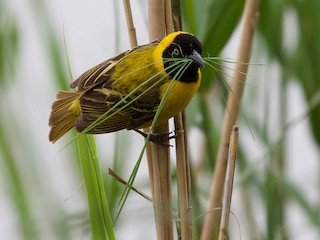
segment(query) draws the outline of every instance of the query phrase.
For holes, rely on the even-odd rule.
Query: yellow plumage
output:
[[[49,124],[51,128],[49,135],[49,140],[54,142],[72,128],[75,127],[77,131],[96,134],[112,132],[124,129],[135,129],[150,126],[159,105],[165,93],[170,85],[163,107],[157,120],[157,125],[162,124],[187,106],[200,84],[201,74],[200,69],[203,65],[201,57],[201,44],[193,35],[183,32],[175,32],[160,40],[132,49],[100,64],[84,73],[69,86],[77,88],[77,92],[58,91],[56,100],[53,104]],[[93,125],[95,121],[99,123]]]

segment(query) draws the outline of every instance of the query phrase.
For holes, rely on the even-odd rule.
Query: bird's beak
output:
[[[192,60],[194,62],[200,67],[202,67],[200,68],[204,67],[203,59],[202,58],[200,54],[195,50],[193,50],[193,52],[189,55],[186,57]]]

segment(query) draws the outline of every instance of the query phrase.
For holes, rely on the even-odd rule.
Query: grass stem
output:
[[[138,45],[137,40],[136,33],[136,29],[135,29],[133,20],[132,13],[131,9],[130,0],[123,0],[124,9],[126,18],[127,25],[130,42],[130,44],[132,48],[137,46]]]
[[[240,103],[242,95],[244,91],[246,75],[248,68],[248,64],[237,64],[234,72],[233,79],[231,86],[231,94],[228,95],[227,105],[224,117],[224,125],[221,135],[219,148],[216,161],[216,164],[212,181],[210,193],[210,197],[209,210],[221,207],[227,164],[228,148],[230,141],[231,130],[237,119],[240,109]],[[243,26],[237,59],[237,62],[242,63],[244,62],[249,63],[251,50],[251,46],[255,30],[258,15],[258,11],[260,0],[247,0],[245,6],[243,18]],[[201,240],[210,240],[218,235],[219,224],[221,212],[217,211],[211,214],[207,214],[205,219],[201,237]]]
[[[231,134],[229,150],[227,167],[226,174],[226,179],[225,181],[223,197],[222,212],[220,228],[219,239],[220,240],[228,239],[228,227],[230,211],[232,195],[233,188],[234,176],[235,167],[237,156],[238,131],[238,127],[234,126]]]
[[[169,240],[173,239],[173,223],[172,216],[171,183],[170,159],[168,146],[153,143],[151,144],[152,154],[152,166],[148,168],[153,170],[150,175],[154,178],[150,181],[153,182],[153,203],[155,216],[157,239],[160,240]],[[166,32],[165,21],[165,0],[149,0],[148,3],[149,40],[151,41],[155,39],[164,37]],[[166,123],[153,129],[155,133],[169,133],[169,128],[168,123]]]

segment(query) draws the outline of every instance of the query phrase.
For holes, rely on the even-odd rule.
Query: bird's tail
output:
[[[74,127],[75,122],[81,112],[79,101],[80,93],[76,92],[58,91],[55,102],[53,103],[51,113],[49,119],[49,125],[51,128],[49,135],[49,140],[53,142],[53,143]]]

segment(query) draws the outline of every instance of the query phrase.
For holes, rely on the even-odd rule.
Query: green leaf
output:
[[[195,11],[195,7],[194,0],[186,0],[182,2],[181,2],[182,12],[182,16],[183,14],[184,21],[183,21],[186,26],[184,27],[190,32],[196,34],[197,32],[197,23]],[[174,6],[176,6],[180,1],[173,1]],[[174,8],[175,9],[177,7],[174,7]]]
[[[294,74],[300,79],[305,95],[308,100],[312,99],[317,93],[317,91],[320,87],[319,77],[320,75],[320,70],[319,66],[320,60],[320,17],[318,9],[320,8],[320,2],[316,0],[311,0],[307,1],[295,1],[299,22],[300,37],[298,46],[295,54],[295,58],[293,70]],[[316,141],[320,146],[320,124],[319,126],[320,118],[320,106],[318,105],[311,111],[310,116],[311,124],[313,131],[312,131]]]
[[[66,58],[63,55],[61,50],[61,46],[55,34],[51,28],[47,28],[46,31],[45,37],[46,37],[47,44],[50,58],[53,69],[53,74],[54,72],[56,82],[60,90],[61,89],[69,89],[69,80],[67,72],[66,63],[70,64],[68,58],[66,62]]]
[[[8,191],[10,198],[11,203],[16,213],[16,219],[21,239],[39,239],[36,226],[37,224],[33,217],[31,204],[28,198],[28,192],[32,186],[27,186],[26,183],[18,163],[19,159],[15,159],[15,155],[14,152],[16,151],[15,146],[10,146],[10,141],[8,141],[8,136],[5,135],[4,130],[7,126],[0,120],[0,151],[1,153],[0,162],[3,176],[6,182],[6,187]]]
[[[228,41],[235,29],[238,24],[243,11],[244,4],[244,0],[236,0],[238,1],[230,0],[215,0],[209,5],[207,15],[208,15],[206,32],[202,42],[203,44],[203,52],[205,55],[208,51],[212,55],[218,55]]]
[[[107,239],[114,240],[115,238],[112,221],[108,204],[100,169],[94,138],[92,135],[88,135],[80,134],[77,139],[79,154],[83,177],[86,189],[87,194],[92,232],[93,239]]]
[[[2,88],[7,84],[12,82],[9,80],[9,76],[12,80],[12,75],[14,74],[19,50],[19,36],[17,24],[15,20],[0,2],[0,83]]]
[[[227,43],[238,24],[243,11],[244,4],[244,0],[216,0],[211,2],[211,3],[208,7],[207,13],[208,17],[207,21],[205,25],[206,27],[204,36],[202,40],[203,50],[203,55],[210,54],[210,56],[218,56],[223,48]],[[205,67],[202,71],[203,76],[203,80],[199,91],[207,91],[216,83],[215,79],[219,77],[219,73],[212,73],[208,67]]]
[[[273,57],[277,58],[281,63],[283,60],[282,34],[283,30],[282,28],[283,22],[283,14],[284,8],[282,2],[278,0],[269,0],[267,1],[261,1],[260,10],[260,15],[258,23],[258,29],[262,36],[269,51],[268,53]]]

